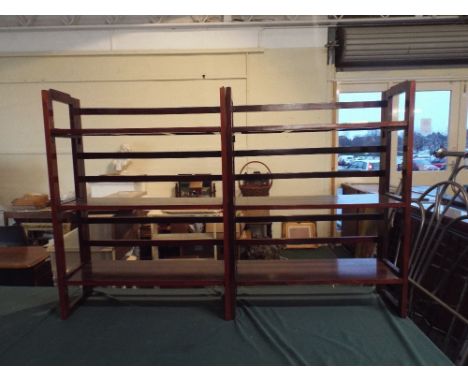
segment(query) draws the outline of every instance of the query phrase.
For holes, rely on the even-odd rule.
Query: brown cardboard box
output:
[[[223,223],[206,223],[205,228],[205,232],[210,233],[220,233],[224,232],[224,228]],[[236,234],[239,235],[241,231],[241,225],[242,224],[238,223],[236,225]]]

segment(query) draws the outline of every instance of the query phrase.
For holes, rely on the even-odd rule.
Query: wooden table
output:
[[[51,267],[46,249],[40,246],[27,246],[23,247],[0,247],[0,285],[18,285],[41,286],[49,286],[53,285]]]
[[[30,210],[8,210],[3,212],[4,220],[4,225],[7,226],[9,225],[9,219],[13,219],[19,223],[25,222],[44,223],[52,223],[51,211],[49,207],[44,209]]]

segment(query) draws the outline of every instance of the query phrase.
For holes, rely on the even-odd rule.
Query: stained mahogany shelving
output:
[[[153,286],[186,287],[220,285],[224,287],[224,313],[227,320],[235,318],[236,291],[238,285],[341,284],[360,284],[397,285],[401,287],[400,314],[405,317],[407,301],[410,211],[411,164],[412,156],[415,82],[403,82],[383,93],[381,101],[256,105],[233,105],[230,88],[220,88],[220,105],[211,107],[151,108],[82,108],[78,99],[56,90],[43,91],[42,95],[52,214],[57,263],[57,280],[62,318],[66,319],[72,310],[67,287],[74,285],[83,286],[83,297],[87,296],[93,286]],[[235,197],[235,181],[253,178],[248,174],[235,174],[234,158],[262,156],[374,153],[380,156],[380,170],[367,172],[345,171],[323,171],[267,174],[259,176],[266,179],[300,179],[358,177],[376,177],[379,182],[379,195],[352,195],[245,197]],[[236,224],[240,222],[283,222],[298,221],[374,220],[381,229],[378,235],[369,235],[304,239],[239,239],[236,235]],[[236,260],[237,246],[302,243],[342,243],[359,242],[378,243],[378,257],[370,259],[331,259],[294,261]],[[222,171],[213,175],[148,175],[90,176],[85,173],[85,160],[114,159],[119,158],[151,159],[168,158],[220,158]],[[86,184],[92,182],[169,182],[182,180],[209,180],[222,182],[222,198],[167,198],[145,197],[133,199],[105,198],[87,198]],[[357,130],[380,130],[380,144],[376,146],[340,147],[277,148],[253,150],[234,149],[234,134],[290,134]],[[207,135],[220,135],[220,150],[198,151],[160,151],[123,153],[101,152],[85,152],[82,137],[134,135],[147,136],[182,135]],[[175,243],[179,246],[198,244],[223,245],[223,260],[96,261],[91,255],[90,246],[154,246]],[[307,111],[348,109],[381,108],[381,122],[324,124],[234,126],[234,113]],[[222,236],[218,236],[165,234],[148,239],[130,240],[92,240],[89,233],[89,224],[154,223],[160,222],[222,222]],[[219,114],[220,126],[121,128],[82,128],[81,116],[136,115],[183,115],[188,114]],[[76,201],[64,203],[60,201],[56,140],[66,138],[71,140]],[[402,208],[404,231],[402,255],[398,267],[386,261],[385,254],[388,249],[388,234],[382,229],[388,221],[389,209]],[[389,193],[391,145],[391,132],[395,130],[403,131],[403,192],[395,198]],[[62,225],[66,218],[78,224],[80,247],[80,265],[71,272],[66,272]],[[53,100],[69,106],[70,129],[54,128]],[[175,210],[179,213],[160,216],[98,216],[102,213],[124,210]],[[291,210],[335,210],[350,206],[370,209],[374,212],[346,214],[304,212],[293,216]],[[392,121],[393,97],[405,93],[405,116],[403,121]],[[270,214],[262,216],[243,216],[238,213],[247,210],[268,210]],[[197,214],[206,210],[219,212],[218,216]]]
[[[377,258],[369,259],[332,259],[301,261],[237,261],[237,285],[340,284],[374,284],[385,285],[396,284],[400,286],[401,293],[399,301],[400,315],[405,317],[407,313],[408,263],[410,245],[411,165],[412,158],[415,86],[415,82],[407,82],[397,85],[382,93],[382,101],[320,104],[266,105],[234,106],[231,114],[238,112],[298,111],[374,107],[381,108],[381,121],[364,123],[251,126],[231,127],[231,138],[236,134],[275,134],[324,132],[329,131],[380,130],[380,145],[372,147],[342,148],[324,148],[251,150],[248,156],[276,155],[281,154],[298,155],[334,153],[355,152],[380,153],[380,170],[363,172],[337,171],[306,173],[243,175],[234,174],[229,181],[253,178],[269,179],[363,177],[378,177],[379,185],[379,194],[354,196],[348,199],[342,195],[330,196],[302,196],[240,197],[234,198],[234,209],[239,212],[248,210],[267,211],[263,216],[239,217],[234,221],[264,222],[281,221],[291,221],[291,216],[270,215],[272,210],[327,209],[335,210],[352,206],[358,208],[370,208],[381,213],[378,217],[374,215],[370,220],[377,220],[376,225],[379,229],[379,236],[366,236],[322,237],[310,239],[285,239],[267,238],[235,241],[238,246],[259,245],[319,243],[348,243],[377,242]],[[389,209],[400,208],[404,217],[403,251],[398,266],[386,261],[388,246]],[[395,198],[389,191],[390,184],[391,134],[395,129],[403,132],[403,149],[402,194]],[[405,95],[405,112],[403,121],[392,121],[394,98],[402,93]],[[332,214],[325,214],[321,219],[303,214],[294,216],[300,221],[339,220]],[[234,159],[242,151],[234,149],[235,139],[231,139]],[[344,217],[356,220],[369,218],[361,213],[360,216]]]
[[[371,194],[363,194],[359,195],[326,195],[304,196],[297,196],[245,197],[238,197],[236,200],[236,210],[266,209],[299,209],[303,208],[314,209],[328,209],[341,208],[349,206],[354,206],[362,208],[395,208],[402,207],[403,203],[385,195]]]
[[[222,261],[210,260],[171,260],[153,261],[94,261],[85,265],[70,276],[67,282],[70,285],[101,286],[107,286],[111,285],[120,286],[132,285],[139,286],[160,286],[191,287],[200,286],[223,285],[224,281],[224,273]]]
[[[299,284],[303,285],[310,284],[349,284],[351,285],[362,284],[368,285],[373,284],[400,284],[404,281],[396,275],[382,262],[376,259],[316,259],[314,260],[298,260],[291,262],[287,261],[261,260],[238,261],[238,285],[286,285]]]

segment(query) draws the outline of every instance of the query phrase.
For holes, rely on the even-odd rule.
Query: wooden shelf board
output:
[[[238,262],[237,269],[238,273],[237,278],[238,285],[270,285],[301,284],[399,284],[403,281],[393,273],[387,265],[376,259],[318,259],[314,260],[243,260]]]
[[[77,201],[65,203],[61,206],[61,210],[134,210],[138,209],[153,210],[189,210],[193,211],[208,210],[218,210],[222,209],[222,198],[217,197],[197,198],[181,197],[183,198],[156,198],[152,197],[132,198],[117,198],[102,197],[98,198],[88,198],[87,204]]]
[[[379,208],[391,208],[404,207],[404,203],[395,200],[384,195],[372,194],[357,194],[353,195],[328,195],[306,196],[279,196],[239,197],[235,199],[236,210],[269,209],[292,209],[311,208],[322,209],[347,207],[352,206],[358,208],[370,207]]]
[[[67,282],[70,285],[106,286],[112,285],[119,286],[129,285],[142,286],[176,286],[181,287],[223,285],[224,261],[197,259],[184,260],[174,259],[169,259],[167,260],[117,261],[93,261],[92,265],[87,264],[70,276]]]

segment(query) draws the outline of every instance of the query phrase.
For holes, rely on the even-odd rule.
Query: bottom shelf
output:
[[[141,261],[95,261],[91,264],[87,264],[69,277],[67,284],[72,285],[99,286],[164,286],[185,287],[208,286],[223,285],[224,275],[224,262],[221,261],[201,259],[181,260],[170,259],[154,261],[149,260]]]
[[[402,283],[402,279],[395,275],[391,269],[380,260],[374,259],[355,258],[353,259],[325,259],[303,260],[283,261],[279,260],[261,260],[239,261],[237,269],[237,281],[238,285],[288,285],[296,284],[300,285],[313,284],[398,284]]]
[[[264,285],[351,284],[402,284],[402,279],[395,275],[391,269],[381,261],[374,259],[316,259],[312,260],[243,260],[237,262],[237,285]],[[95,261],[92,265],[88,264],[70,276],[67,283],[71,285],[102,286],[150,286],[187,287],[223,285],[224,275],[224,261],[196,259],[184,260],[130,261]]]

